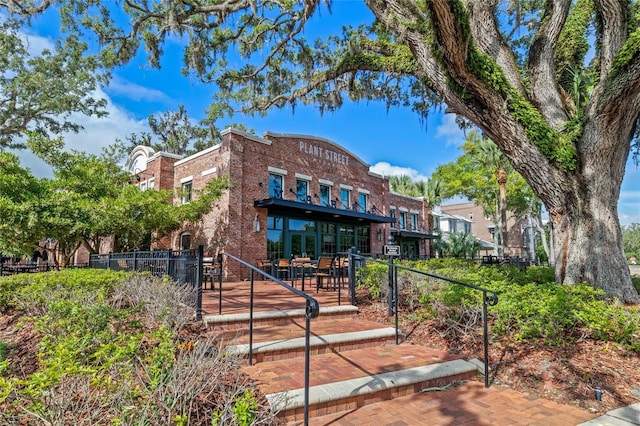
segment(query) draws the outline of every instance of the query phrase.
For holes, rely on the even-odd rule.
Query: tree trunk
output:
[[[570,210],[565,214],[551,215],[555,262],[556,281],[570,285],[585,282],[596,288],[604,290],[607,296],[616,298],[626,303],[638,303],[639,297],[632,285],[628,266],[623,252],[621,232],[617,217],[617,203],[608,204],[600,203],[595,199],[581,209]]]

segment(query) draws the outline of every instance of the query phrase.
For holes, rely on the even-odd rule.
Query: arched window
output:
[[[191,247],[191,234],[187,232],[180,234],[180,249],[183,250],[189,250]]]

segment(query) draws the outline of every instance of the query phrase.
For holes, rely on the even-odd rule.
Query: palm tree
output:
[[[491,140],[482,135],[480,143],[476,152],[475,160],[480,165],[493,171],[499,190],[499,196],[497,200],[498,220],[498,240],[502,242],[503,250],[503,255],[509,255],[510,251],[509,247],[507,221],[507,212],[506,185],[508,181],[508,172],[512,169],[504,155]]]
[[[428,177],[426,181],[419,181],[414,184],[416,195],[424,198],[428,206],[432,208],[437,205],[442,201],[441,192],[442,184],[440,180]]]
[[[407,175],[401,175],[399,176],[391,176],[389,179],[390,187],[391,191],[401,194],[413,196],[415,192],[414,183],[411,178]]]

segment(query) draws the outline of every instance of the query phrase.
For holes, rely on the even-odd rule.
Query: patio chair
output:
[[[335,288],[335,281],[334,258],[332,257],[321,257],[318,259],[318,263],[316,267],[316,292],[318,292],[319,288],[322,287],[324,288],[323,284],[326,278],[328,284],[333,278],[334,284],[334,290]]]
[[[290,277],[291,268],[291,264],[289,259],[285,258],[282,258],[277,261],[275,269],[277,279],[282,279],[285,274],[287,279]]]

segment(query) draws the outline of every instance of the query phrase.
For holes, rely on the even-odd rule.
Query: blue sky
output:
[[[416,114],[407,109],[397,108],[387,110],[380,102],[354,103],[347,101],[338,112],[321,115],[319,110],[299,105],[294,114],[289,110],[274,110],[265,117],[247,117],[237,116],[227,122],[217,123],[221,127],[233,122],[242,123],[259,135],[267,131],[313,135],[328,139],[344,147],[371,165],[373,170],[384,175],[407,174],[415,180],[429,177],[438,165],[452,161],[462,152],[457,148],[465,138],[456,125],[454,116],[443,114],[442,109],[431,111],[427,122],[421,122]],[[178,105],[184,104],[191,117],[197,120],[201,119],[209,105],[213,88],[180,75],[181,51],[175,43],[163,59],[161,71],[147,67],[144,55],[139,56],[126,66],[115,70],[109,86],[96,93],[108,100],[109,117],[102,119],[76,117],[86,128],[79,134],[66,136],[68,147],[97,153],[118,138],[123,139],[130,133],[148,130],[146,118],[150,115],[177,109]],[[305,35],[312,39],[317,31],[339,31],[343,24],[357,24],[370,21],[370,13],[361,2],[344,0],[333,2],[331,17],[325,10],[322,14],[322,26],[311,27]],[[619,204],[620,224],[640,223],[640,169],[629,159]],[[37,18],[35,28],[28,38],[33,51],[52,44],[56,29],[55,20],[47,16]],[[39,175],[49,175],[45,166],[27,152],[20,152],[23,163]]]

